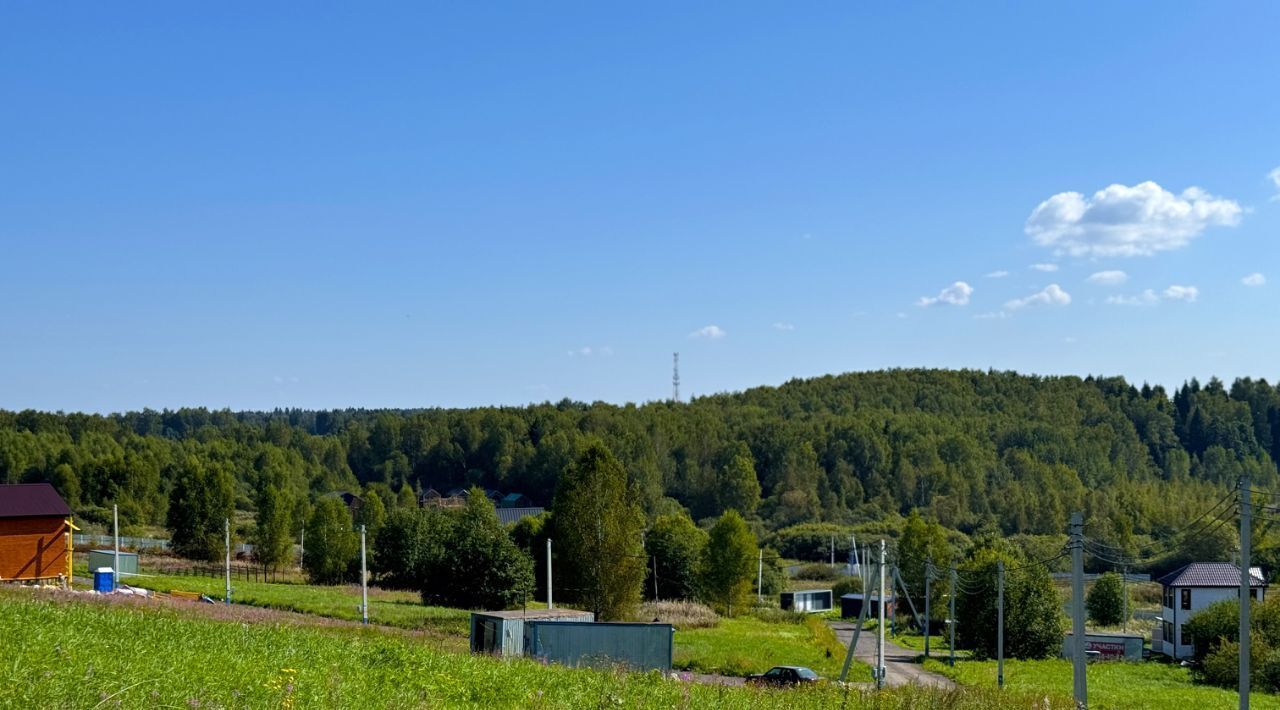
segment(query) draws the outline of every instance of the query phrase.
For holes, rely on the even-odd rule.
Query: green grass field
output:
[[[354,621],[360,620],[360,589],[357,585],[327,586],[296,584],[270,584],[257,582],[233,581],[233,602],[241,604]],[[371,623],[436,633],[444,637],[460,640],[459,648],[464,648],[469,629],[469,611],[444,607],[424,606],[416,593],[371,588],[369,602]],[[216,599],[223,599],[225,584],[223,580],[205,577],[169,576],[140,576],[124,580],[130,585],[162,592],[177,590],[202,593]]]
[[[1238,695],[1232,691],[1209,686],[1193,684],[1188,670],[1178,666],[1155,662],[1132,663],[1116,662],[1098,662],[1087,665],[1089,703],[1091,708],[1107,708],[1117,710],[1154,710],[1216,708],[1236,708]],[[1006,690],[1014,692],[1068,694],[1072,693],[1072,666],[1070,661],[1054,659],[1039,661],[1006,660],[1005,666]],[[994,688],[997,684],[997,665],[995,661],[959,661],[954,669],[937,660],[929,660],[924,667],[952,678],[964,686]],[[1252,693],[1251,707],[1261,709],[1280,709],[1280,697],[1262,693]]]
[[[752,673],[760,673],[776,665],[798,665],[810,667],[825,678],[838,678],[845,652],[832,630],[818,617],[809,617],[798,623],[768,622],[752,617],[721,619],[717,627],[677,631],[675,636],[674,667],[696,672],[743,676]],[[870,681],[870,667],[856,660],[850,671],[850,681]]]
[[[598,707],[655,708],[875,708],[887,710],[914,708],[961,710],[1071,707],[1067,698],[1055,697],[1047,706],[1043,699],[979,689],[943,692],[914,688],[876,693],[868,690],[827,687],[793,691],[777,691],[697,685],[663,678],[660,674],[629,674],[567,669],[524,660],[509,661],[440,651],[404,635],[374,628],[301,626],[240,619],[235,615],[255,610],[205,606],[197,616],[153,600],[108,599],[21,590],[0,590],[0,632],[5,641],[5,683],[0,684],[0,707],[151,708],[267,707],[400,708],[565,708]]]

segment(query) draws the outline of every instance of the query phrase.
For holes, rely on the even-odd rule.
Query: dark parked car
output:
[[[780,687],[814,683],[820,680],[819,676],[809,668],[797,666],[776,666],[763,674],[747,676],[746,681],[751,684]]]

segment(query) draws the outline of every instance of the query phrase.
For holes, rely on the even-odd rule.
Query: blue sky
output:
[[[930,4],[734,4],[732,10],[677,3],[533,3],[445,9],[422,3],[267,7],[254,3],[21,3],[0,11],[0,407],[102,411],[199,405],[214,407],[463,406],[561,399],[644,401],[670,396],[670,353],[680,351],[685,396],[782,382],[792,377],[887,367],[990,367],[1040,373],[1109,374],[1174,385],[1193,375],[1280,377],[1280,200],[1280,88],[1274,52],[1280,9],[1266,3]]]

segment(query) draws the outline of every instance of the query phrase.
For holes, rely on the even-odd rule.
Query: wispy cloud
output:
[[[583,347],[567,351],[567,354],[571,357],[594,357],[592,356],[608,357],[613,355],[615,350],[610,346],[606,346],[595,348],[588,346]]]
[[[1043,272],[1054,272],[1058,271],[1059,267],[1057,264],[1049,263],[1037,263],[1030,266],[1031,269]]]
[[[1128,306],[1152,306],[1157,305],[1160,301],[1160,297],[1151,289],[1147,289],[1139,294],[1133,295],[1117,295],[1108,297],[1105,301],[1109,304]]]
[[[689,338],[714,339],[721,339],[727,336],[727,332],[716,325],[712,324],[703,327],[690,333]]]
[[[1113,286],[1123,284],[1128,280],[1128,276],[1126,272],[1119,270],[1109,270],[1096,272],[1090,275],[1086,280],[1090,283],[1109,286]]]
[[[983,320],[1000,319],[1008,318],[1008,313],[1004,311],[997,311],[993,312],[987,312],[973,316],[976,319]]]
[[[784,322],[776,322],[772,324],[773,328],[780,331],[791,331],[795,330],[795,325],[790,323]]]
[[[967,305],[974,290],[970,285],[962,281],[958,281],[940,291],[936,297],[922,297],[917,301],[917,305],[925,307],[941,303],[960,306]]]
[[[1196,187],[1190,187],[1176,195],[1154,182],[1148,181],[1132,186],[1113,184],[1088,197],[1078,192],[1065,192],[1054,195],[1038,205],[1027,220],[1024,231],[1036,244],[1054,249],[1055,253],[1094,257],[1147,256],[1163,251],[1181,249],[1206,229],[1215,226],[1233,226],[1238,224],[1243,210],[1236,201],[1216,197]]]
[[[1280,201],[1280,167],[1277,167],[1268,173],[1268,177],[1277,191],[1277,194],[1271,197],[1271,201]]]
[[[1113,305],[1132,306],[1154,306],[1164,301],[1174,301],[1195,302],[1198,298],[1198,288],[1194,286],[1172,285],[1158,293],[1152,289],[1145,289],[1141,293],[1132,295],[1117,295],[1108,297],[1105,302]]]
[[[1256,272],[1246,276],[1241,279],[1242,284],[1252,287],[1262,286],[1266,284],[1266,277],[1261,273]]]
[[[1051,284],[1040,291],[1023,298],[1011,300],[1005,303],[1005,309],[1010,310],[1016,310],[1028,307],[1041,305],[1050,306],[1064,306],[1071,303],[1071,296],[1057,284]]]
[[[985,274],[985,278],[1003,278],[1008,276],[1010,273],[1006,270],[997,270]]]

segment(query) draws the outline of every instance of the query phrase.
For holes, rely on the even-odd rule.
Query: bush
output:
[[[1237,687],[1239,678],[1239,644],[1235,641],[1221,641],[1214,645],[1194,672],[1196,679],[1209,684],[1229,688]],[[1258,689],[1274,692],[1278,686],[1260,684],[1273,678],[1280,678],[1280,651],[1273,652],[1263,638],[1252,639],[1250,650],[1251,683]]]
[[[1112,572],[1107,572],[1099,577],[1094,583],[1086,597],[1086,605],[1089,619],[1094,623],[1103,626],[1114,626],[1123,623],[1127,608],[1127,603],[1123,581],[1119,574]]]
[[[804,523],[779,530],[774,537],[776,545],[785,558],[809,561],[829,560],[831,551],[832,538],[834,537],[837,558],[842,562],[848,555],[852,528],[828,523]]]
[[[862,581],[860,577],[854,576],[849,576],[841,578],[832,585],[833,599],[834,603],[838,606],[840,597],[846,594],[859,593],[862,591]]]
[[[838,579],[837,571],[826,564],[816,563],[801,565],[794,575],[795,579],[814,581],[834,581]]]
[[[1194,659],[1199,660],[1206,659],[1207,655],[1222,641],[1235,642],[1238,638],[1239,607],[1236,601],[1228,599],[1212,603],[1198,611],[1185,623],[1184,636],[1190,636]]]

